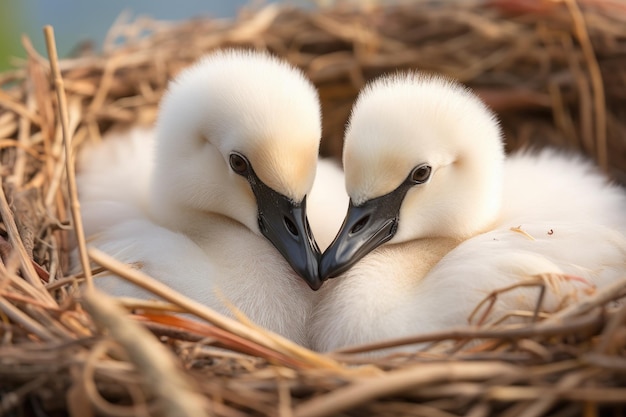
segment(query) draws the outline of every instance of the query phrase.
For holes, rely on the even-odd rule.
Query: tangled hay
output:
[[[68,256],[75,243],[70,208],[75,208],[65,171],[64,130],[75,152],[85,141],[100,140],[108,130],[153,123],[164,86],[178,71],[212,49],[228,46],[266,48],[303,68],[319,89],[324,113],[323,153],[339,158],[343,129],[354,97],[367,80],[398,68],[414,68],[445,73],[472,86],[502,118],[509,150],[535,144],[573,148],[585,152],[617,180],[626,184],[626,8],[618,0],[544,1],[492,0],[478,4],[420,3],[365,10],[340,7],[312,12],[273,6],[243,14],[235,22],[203,19],[176,25],[145,19],[116,22],[105,42],[102,54],[94,55],[84,48],[77,57],[58,62],[67,101],[57,98],[48,59],[41,57],[24,38],[28,59],[20,69],[0,75],[0,162],[2,166],[0,264],[0,415],[168,415],[269,416],[384,415],[485,416],[596,415],[611,411],[617,415],[626,403],[626,306],[615,302],[626,296],[626,282],[619,282],[548,316],[519,311],[531,318],[524,326],[487,323],[488,307],[478,325],[322,355],[309,352],[248,323],[229,320],[170,291],[96,251],[89,252],[93,261],[147,287],[168,302],[117,301],[135,311],[130,321],[110,299],[76,291],[82,276],[68,276]],[[414,343],[432,343],[425,351],[364,358],[357,353]],[[182,310],[203,319],[206,324],[167,314]],[[526,285],[546,286],[546,277],[537,277]],[[59,109],[68,112],[65,129],[58,116]],[[146,328],[161,339],[162,345],[145,332]]]

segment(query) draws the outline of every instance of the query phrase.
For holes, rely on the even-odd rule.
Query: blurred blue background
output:
[[[38,51],[45,52],[42,30],[43,25],[51,24],[54,28],[60,56],[67,55],[80,41],[93,40],[98,49],[109,28],[122,11],[129,10],[134,16],[145,15],[161,20],[176,21],[198,16],[223,17],[234,17],[241,8],[248,5],[257,6],[277,1],[223,0],[106,0],[100,1],[78,0],[0,0],[0,71],[9,68],[13,57],[25,57],[20,38],[22,33],[28,35]],[[293,0],[282,2],[302,7],[311,6],[311,0]]]

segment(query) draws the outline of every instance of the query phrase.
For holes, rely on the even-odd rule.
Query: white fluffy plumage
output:
[[[626,277],[626,193],[619,186],[611,185],[592,163],[580,157],[552,150],[519,152],[505,159],[499,126],[494,116],[476,96],[460,85],[442,78],[411,73],[381,78],[363,91],[353,109],[344,144],[344,165],[347,191],[353,203],[357,205],[392,192],[405,180],[414,167],[425,163],[433,168],[428,182],[410,187],[401,203],[397,233],[391,240],[371,252],[342,275],[329,281],[322,289],[323,297],[310,321],[309,336],[314,349],[326,351],[351,345],[445,329],[464,324],[478,303],[494,290],[518,283],[540,273],[550,283],[542,310],[553,311],[561,304],[583,296],[594,288]],[[522,288],[499,297],[491,317],[499,317],[513,310],[533,310],[537,300],[538,288]]]
[[[318,296],[295,273],[278,251],[259,231],[256,202],[248,182],[229,168],[229,155],[233,150],[246,156],[260,179],[266,184],[294,201],[299,201],[311,191],[316,170],[321,132],[319,103],[315,89],[297,69],[266,54],[240,51],[225,51],[212,54],[181,73],[172,83],[162,102],[156,129],[134,128],[126,132],[114,133],[100,143],[86,148],[79,156],[78,186],[88,243],[160,280],[174,289],[225,314],[232,314],[223,301],[227,300],[258,324],[300,343],[305,343],[305,323]],[[96,277],[97,286],[115,295],[145,298],[150,295],[116,277]],[[312,228],[322,242],[329,242],[340,223],[342,211],[313,207],[317,219],[331,220],[334,230],[312,221]],[[321,176],[340,184],[341,172],[326,162]],[[325,193],[339,188],[317,184],[317,189]]]

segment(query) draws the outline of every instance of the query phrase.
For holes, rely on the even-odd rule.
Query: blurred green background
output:
[[[24,27],[26,19],[23,15],[23,6],[19,2],[12,0],[4,0],[0,2],[0,72],[8,68],[11,56],[23,56],[19,32]]]
[[[134,15],[147,15],[160,20],[178,21],[198,16],[225,17],[233,17],[241,7],[251,4],[256,6],[273,2],[282,2],[310,8],[312,4],[312,0],[270,1],[238,0],[108,0],[99,1],[78,0],[0,0],[0,72],[10,68],[16,59],[25,57],[21,42],[21,34],[28,35],[38,51],[45,55],[42,27],[47,24],[54,26],[59,55],[65,56],[82,41],[92,40],[98,49],[107,31],[117,17],[126,9]]]

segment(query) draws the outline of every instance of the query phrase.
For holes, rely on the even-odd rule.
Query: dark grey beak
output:
[[[320,289],[322,282],[319,276],[319,263],[321,255],[319,248],[312,234],[306,215],[306,197],[300,202],[294,202],[282,194],[272,189],[260,180],[245,157],[237,153],[238,172],[247,179],[255,196],[258,209],[258,224],[261,232],[277,249],[300,277],[314,290]]]
[[[294,203],[284,196],[268,187],[264,192],[254,192],[257,197],[259,227],[264,236],[276,247],[298,275],[304,279],[311,289],[316,290],[321,287],[322,281],[319,277],[319,262],[321,254],[318,246],[312,234],[306,215],[306,198],[300,203]]]
[[[351,200],[343,225],[334,240],[322,256],[320,264],[320,276],[322,280],[336,277],[349,269],[362,258],[374,249],[393,238],[397,230],[399,218],[400,207],[407,191],[413,184],[405,180],[397,189],[383,196],[369,200],[358,206],[354,206]]]

